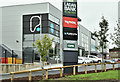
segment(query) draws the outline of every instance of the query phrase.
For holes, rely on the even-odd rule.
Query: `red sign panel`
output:
[[[77,24],[78,20],[77,18],[64,17],[63,18],[63,27],[76,28],[78,27],[78,22]]]

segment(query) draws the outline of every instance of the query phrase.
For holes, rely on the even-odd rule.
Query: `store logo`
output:
[[[75,44],[68,43],[67,46],[67,48],[75,48]]]
[[[67,2],[73,2],[73,0],[67,0]]]
[[[32,16],[30,19],[30,31],[33,32],[38,31],[39,32],[40,31],[41,21],[41,17],[39,16]],[[35,18],[38,18],[39,19],[39,23],[33,28],[35,29],[32,29],[32,25],[33,21],[31,21]]]
[[[54,33],[54,24],[52,22],[50,26],[51,28],[51,33]]]
[[[64,11],[65,13],[69,13],[76,14],[76,11],[77,7],[76,3],[69,2],[65,2],[64,5]]]
[[[78,26],[77,20],[78,22],[77,18],[64,17],[63,18],[63,27],[75,28],[79,27]]]
[[[64,32],[64,35],[67,35],[76,36],[77,34],[78,33],[74,33]]]
[[[69,21],[65,20],[65,23],[69,24],[73,24],[76,25],[76,22],[74,21]]]

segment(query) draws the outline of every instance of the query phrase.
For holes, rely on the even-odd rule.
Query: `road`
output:
[[[12,78],[10,76],[10,74],[2,74],[4,75],[0,75],[0,80],[8,79]],[[23,73],[21,74],[16,74],[15,73],[14,78],[24,77],[28,77],[28,73]],[[60,74],[60,70],[49,70],[48,73],[49,75],[56,74]],[[85,66],[79,66],[78,68],[78,72],[86,71],[85,70]],[[35,76],[42,75],[42,72],[40,71],[38,72],[32,72],[32,76]],[[91,70],[95,70],[95,65],[90,65],[92,66],[87,66],[87,70],[90,71]],[[107,64],[106,67],[106,69],[110,69],[114,67],[113,66],[112,64]],[[101,70],[101,65],[97,65],[97,70]],[[115,64],[115,68],[116,68],[120,67],[120,64]]]

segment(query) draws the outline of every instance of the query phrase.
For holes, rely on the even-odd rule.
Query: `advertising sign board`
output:
[[[77,15],[77,0],[63,0],[63,40],[73,40],[77,41],[78,34],[77,33],[78,22]]]
[[[77,34],[78,36],[77,31],[77,29],[76,28],[72,28],[64,27],[63,30],[63,39],[66,40],[75,40],[76,42],[77,39]]]
[[[78,49],[78,42],[77,41],[65,40],[64,41],[64,47],[63,45],[64,49],[64,50],[77,51]]]
[[[78,63],[78,46],[77,39],[78,35],[77,30],[78,25],[77,22],[78,22],[77,15],[77,0],[63,0],[63,37],[64,43],[63,48],[64,46],[63,51],[64,49],[63,53],[64,51],[63,56],[63,65],[65,66],[70,65],[74,65]],[[64,73],[72,73],[72,68],[65,68],[64,71]]]
[[[78,22],[77,18],[64,17],[63,18],[63,27],[75,28],[79,27],[78,26],[77,20]]]
[[[77,0],[64,0],[63,5],[63,15],[69,17],[73,17],[77,18]]]
[[[75,48],[75,44],[68,43],[67,46],[67,48]]]
[[[41,15],[39,14],[35,14],[37,15],[24,15],[23,18],[23,30],[24,34],[35,34],[40,33],[41,21],[42,23],[41,19]]]

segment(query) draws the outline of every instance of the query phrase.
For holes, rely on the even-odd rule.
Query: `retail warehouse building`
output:
[[[54,38],[54,40],[52,44],[52,48],[50,49],[48,54],[47,59],[49,63],[61,63],[63,59],[63,37],[62,18],[62,11],[61,11],[49,3],[39,3],[37,4],[31,4],[23,5],[9,6],[1,7],[0,10],[0,53],[1,63],[10,63],[7,61],[3,59],[6,58],[12,58],[21,59],[22,63],[31,63],[39,61],[39,56],[37,51],[33,49],[32,43],[33,43],[38,39],[43,39],[41,38],[45,35],[43,34],[48,34],[48,37],[53,38]],[[79,56],[83,56],[84,51],[88,54],[94,53],[96,55],[98,54],[96,49],[95,48],[96,44],[97,45],[96,39],[91,38],[91,32],[85,28],[81,25],[80,24],[80,19],[78,18],[79,23],[78,28],[78,42]]]

